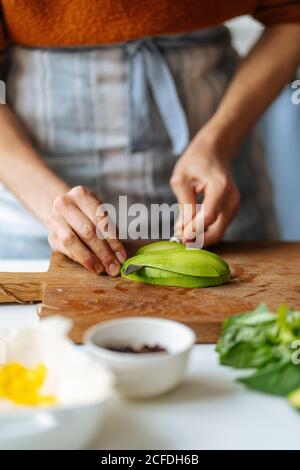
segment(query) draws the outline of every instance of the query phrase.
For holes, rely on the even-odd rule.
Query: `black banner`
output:
[[[270,464],[276,457],[276,463],[280,464],[281,458],[284,465],[294,462],[298,465],[300,453],[299,451],[280,452],[276,451],[171,451],[155,451],[151,450],[139,451],[124,451],[120,450],[108,451],[94,451],[1,451],[0,455],[1,467],[3,468],[4,463],[25,465],[38,463],[39,467],[46,465],[57,464],[75,467],[88,468],[101,468],[105,470],[108,467],[121,467],[125,469],[152,468],[156,468],[162,465],[167,466],[185,467],[189,466],[193,468],[205,466],[205,470],[208,470],[207,466],[216,464],[219,465],[230,464],[231,468],[243,468],[247,465],[256,463],[263,464]]]

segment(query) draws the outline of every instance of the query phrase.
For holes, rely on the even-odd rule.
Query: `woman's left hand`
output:
[[[256,121],[291,77],[299,64],[300,56],[299,42],[300,36],[300,24],[296,22],[272,24],[266,27],[263,33],[246,58],[241,61],[239,67],[230,83],[222,100],[214,114],[193,140],[183,155],[176,164],[171,181],[172,188],[180,205],[191,203],[196,210],[196,196],[199,192],[204,194],[204,225],[206,230],[204,236],[205,245],[210,245],[219,241],[228,225],[236,213],[239,207],[239,193],[230,176],[229,169],[229,162]],[[195,213],[192,225],[190,220],[184,227],[183,234],[181,218],[179,222],[178,235],[185,241],[192,237],[195,220]]]
[[[176,163],[170,182],[173,191],[181,208],[180,215],[175,227],[175,232],[185,244],[195,238],[195,230],[203,228],[203,224],[199,224],[199,211],[197,217],[196,207],[198,194],[203,194],[204,214],[204,245],[207,246],[217,243],[222,237],[227,227],[239,209],[240,194],[230,176],[229,159],[224,148],[224,152],[206,135],[200,132],[191,143],[185,152]],[[189,220],[182,221],[183,207],[184,204],[191,204],[193,209]]]

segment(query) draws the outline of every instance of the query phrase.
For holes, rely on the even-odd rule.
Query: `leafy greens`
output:
[[[270,311],[267,305],[263,304],[253,311],[230,317],[224,322],[222,332],[216,349],[219,354],[221,364],[242,369],[255,369],[252,374],[237,380],[251,388],[269,394],[284,396],[291,394],[294,407],[296,402],[300,404],[300,399],[295,401],[295,396],[300,396],[300,365],[295,362],[294,358],[296,342],[300,340],[300,312],[283,305],[279,306],[276,314]]]

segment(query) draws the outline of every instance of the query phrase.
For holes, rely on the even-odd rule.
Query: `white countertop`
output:
[[[161,398],[149,401],[131,402],[116,400],[111,407],[105,429],[97,446],[100,449],[251,449],[300,449],[300,414],[293,410],[284,399],[264,395],[249,391],[233,381],[240,373],[218,365],[217,356],[212,345],[196,345],[193,352],[188,373],[184,384],[176,390]],[[35,324],[38,320],[35,306],[11,306],[1,305],[0,310],[0,327],[15,324]],[[0,261],[0,271],[43,271],[47,269],[48,261]]]

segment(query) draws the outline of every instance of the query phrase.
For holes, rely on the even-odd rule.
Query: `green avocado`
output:
[[[190,249],[181,244],[176,242],[163,241],[149,244],[144,246],[137,251],[136,255],[126,260],[122,267],[121,272],[122,277],[135,281],[159,285],[183,287],[189,288],[214,286],[223,284],[230,279],[230,269],[227,263],[219,256],[206,250],[198,249]]]

